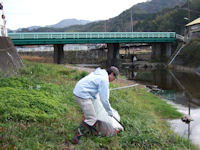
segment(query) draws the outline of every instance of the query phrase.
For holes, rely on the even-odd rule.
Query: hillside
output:
[[[188,17],[187,5],[185,4],[181,6],[176,6],[175,8],[171,9],[167,9],[163,11],[156,14],[151,15],[150,17],[140,21],[134,26],[136,32],[137,31],[174,31],[178,33],[183,35],[185,26],[188,22],[188,20],[183,19],[186,17]],[[191,21],[199,17],[200,13],[200,1],[198,0],[194,0],[190,2],[190,13]]]
[[[66,19],[62,20],[59,22],[55,24],[51,25],[46,25],[45,27],[37,26],[31,26],[27,28],[20,28],[15,31],[18,32],[30,32],[42,29],[42,28],[47,29],[48,29],[48,28],[53,30],[56,29],[67,27],[75,25],[84,25],[91,22],[92,21],[84,20],[79,20],[75,19],[71,18],[73,19]],[[12,32],[12,30],[8,29],[8,32]]]
[[[131,11],[132,11],[133,29],[133,31],[137,31],[137,27],[136,29],[135,26],[139,21],[147,20],[145,19],[151,18],[156,14],[162,11],[167,8],[173,8],[178,5],[180,5],[186,0],[169,0],[165,1],[161,0],[151,0],[153,1],[149,1],[142,3],[140,3],[123,12],[118,16],[107,21],[107,30],[112,32],[117,31],[121,31],[130,32],[131,30]]]
[[[57,28],[61,28],[68,27],[74,25],[84,25],[90,22],[91,21],[86,20],[82,20],[72,19],[65,19],[61,21],[56,24],[52,25],[45,26],[48,27]]]
[[[140,3],[130,8],[129,10],[131,9],[133,10],[133,14],[150,14],[159,12],[166,8],[173,8],[174,6],[182,4],[182,3],[186,1],[184,0],[169,0],[165,1],[161,0],[149,0],[149,1],[142,3]]]
[[[185,0],[176,1],[172,0],[165,1],[159,0],[151,0],[153,1],[138,4],[132,7],[133,13],[133,31],[137,32],[156,31],[154,32],[165,31],[172,31],[182,35],[184,34],[185,25],[189,22],[183,18],[188,17],[187,4]],[[105,21],[96,22],[90,23],[84,26],[72,26],[67,28],[63,28],[63,31],[69,32],[78,31],[82,32],[87,31],[95,31],[122,32],[130,32],[131,30],[131,25],[130,21],[131,19],[130,15],[131,9],[128,9],[122,13],[118,16]],[[193,20],[199,17],[200,13],[200,1],[198,0],[194,0],[190,2],[190,14],[191,20]],[[155,9],[155,5],[156,7],[158,9]]]
[[[110,19],[108,20],[101,21],[89,23],[85,25],[78,25],[56,29],[56,28],[47,27],[39,28],[31,31],[34,32],[72,32],[77,31],[82,32],[91,31],[89,32],[98,31],[109,31],[111,32],[124,31],[128,32],[131,31],[130,21],[131,19],[131,10],[132,12],[132,16],[133,22],[134,28],[133,26],[134,31],[142,30],[134,27],[136,26],[139,21],[141,21],[151,18],[149,19],[155,18],[156,14],[162,11],[167,8],[173,8],[178,5],[182,5],[185,1],[186,0],[169,0],[165,1],[161,0],[153,0],[149,1],[137,4],[128,9],[123,12],[118,16]],[[26,28],[22,30],[22,32],[26,32],[28,31]]]

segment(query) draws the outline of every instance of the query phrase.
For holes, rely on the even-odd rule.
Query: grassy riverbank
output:
[[[98,137],[90,136],[86,138],[83,138],[83,143],[75,146],[71,144],[71,139],[74,134],[74,129],[76,129],[81,120],[81,111],[75,102],[73,96],[72,91],[75,84],[78,80],[87,74],[87,72],[80,72],[74,69],[67,68],[61,65],[26,62],[26,69],[20,70],[17,76],[9,77],[0,76],[0,129],[0,149],[59,149],[57,150],[64,149],[197,149],[188,140],[178,137],[172,132],[167,124],[165,119],[178,118],[182,115],[169,105],[143,88],[133,88],[111,91],[110,103],[117,110],[121,116],[121,122],[125,127],[125,131],[114,137]],[[120,85],[113,83],[110,87],[117,87]]]

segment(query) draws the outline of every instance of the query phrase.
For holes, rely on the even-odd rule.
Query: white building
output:
[[[191,22],[186,25],[187,36],[189,39],[194,38],[200,38],[200,18],[199,18],[195,19],[195,20]]]

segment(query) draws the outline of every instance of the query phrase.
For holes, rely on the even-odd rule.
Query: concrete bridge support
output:
[[[120,44],[118,43],[107,43],[108,50],[107,55],[107,67],[113,66],[120,67],[120,54],[119,56]]]
[[[153,43],[152,46],[152,53],[151,57],[153,60],[160,61],[167,61],[170,57],[172,53],[172,44],[170,43]]]
[[[62,44],[55,44],[54,47],[54,63],[58,64],[62,64],[63,63],[64,55],[64,48],[63,50],[64,45]]]

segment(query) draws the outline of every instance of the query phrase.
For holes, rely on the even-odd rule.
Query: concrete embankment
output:
[[[16,49],[10,39],[11,38],[5,37],[0,37],[0,72],[2,72],[2,73],[7,75],[15,73],[18,69],[24,66],[22,61],[16,50]]]

